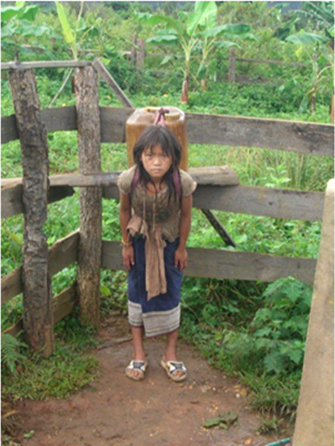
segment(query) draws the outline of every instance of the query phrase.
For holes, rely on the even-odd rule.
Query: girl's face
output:
[[[159,182],[168,171],[172,164],[172,160],[170,156],[166,153],[164,153],[162,149],[160,143],[151,149],[149,148],[144,150],[141,156],[141,160],[146,171],[150,176],[153,181]]]

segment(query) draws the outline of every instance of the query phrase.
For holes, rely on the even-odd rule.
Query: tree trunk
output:
[[[98,187],[82,187],[80,191],[80,238],[78,254],[78,292],[80,307],[80,318],[85,325],[92,324],[95,329],[99,328],[100,290],[101,248],[102,216],[102,189]],[[100,119],[98,99],[98,77],[94,67],[88,67],[76,69],[75,78],[75,90],[77,101],[77,115],[79,162],[79,173],[86,174],[101,173],[101,155],[100,150],[101,138]]]
[[[48,248],[46,236],[43,232],[43,226],[47,217],[47,198],[49,186],[48,174],[49,170],[47,131],[41,120],[40,105],[36,87],[36,80],[32,69],[25,70],[10,70],[9,77],[21,146],[23,173],[24,242],[23,247],[23,325],[27,343],[35,350],[40,351],[43,357],[49,356],[54,348],[51,285],[51,277],[48,270]]]

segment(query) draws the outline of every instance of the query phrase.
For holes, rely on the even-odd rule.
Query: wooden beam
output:
[[[196,248],[188,248],[188,265],[184,272],[186,276],[257,281],[267,282],[271,282],[283,277],[293,277],[309,284],[313,284],[316,263],[316,259],[300,258],[295,258],[253,253],[249,252],[236,252],[224,250]],[[122,249],[119,242],[102,240],[102,269],[124,270],[121,252]]]
[[[116,96],[126,108],[127,107],[133,108],[133,104],[120,87],[112,76],[108,71],[105,66],[100,60],[101,59],[95,59],[92,65],[104,80],[110,87]]]
[[[73,263],[77,261],[78,253],[78,247],[80,234],[79,230],[74,231],[65,237],[59,240],[48,249],[48,265],[50,273],[52,276],[56,274]],[[5,303],[22,292],[22,267],[20,266],[1,280],[1,304]]]
[[[53,320],[54,324],[55,324],[66,316],[71,313],[74,307],[77,303],[77,293],[76,289],[78,284],[75,281],[74,283],[52,299],[52,304]],[[2,334],[9,334],[15,337],[23,328],[23,322],[21,317],[13,326],[3,331]]]
[[[296,121],[277,120],[261,118],[255,118],[197,114],[186,114],[189,142],[201,144],[213,144],[234,146],[255,147],[273,149],[277,149],[313,155],[317,155],[334,156],[334,125],[307,123]]]
[[[236,245],[234,241],[220,221],[213,213],[213,212],[207,209],[201,209],[202,212],[216,231],[221,238],[227,246],[231,246],[236,247]]]
[[[66,316],[71,313],[76,304],[78,304],[77,287],[77,282],[75,281],[72,285],[63,291],[61,293],[54,297],[53,302],[53,309],[54,325]]]
[[[102,217],[102,187],[82,187],[80,191],[80,235],[78,259],[78,290],[81,322],[86,325],[92,323],[94,329],[98,329],[100,324],[100,280]],[[78,138],[79,172],[84,175],[101,173],[101,132],[98,89],[98,75],[93,67],[76,68],[75,77],[75,87],[77,114]]]
[[[58,68],[79,67],[83,67],[87,66],[92,65],[92,62],[87,61],[69,60],[68,61],[64,60],[65,61],[43,61],[21,62],[11,62],[1,63],[1,70],[23,70],[35,68]]]
[[[109,173],[83,174],[75,174],[75,173],[55,175],[49,177],[51,187],[64,186],[79,187],[102,186],[115,186],[118,178],[121,172],[111,172]],[[202,185],[213,185],[230,186],[239,184],[239,180],[234,170],[227,166],[212,166],[207,167],[190,168],[188,172],[194,179],[197,182]],[[2,178],[1,183],[1,187],[6,185],[22,183],[22,178],[12,178],[7,180]]]
[[[225,187],[215,186],[203,186],[199,185],[193,194],[193,206],[197,208],[223,211],[270,217],[274,218],[293,219],[308,221],[321,221],[323,208],[324,194],[319,192],[309,192],[285,190],[267,188],[252,186],[229,186]],[[103,198],[108,198],[119,199],[119,192],[117,187],[104,187],[103,192]]]
[[[324,194],[320,192],[311,192],[266,188],[255,186],[246,186],[240,185],[232,186],[223,184],[226,177],[222,177],[222,186],[212,186],[206,183],[206,179],[197,173],[193,178],[199,183],[194,195],[193,207],[198,208],[240,213],[277,218],[302,220],[307,221],[322,221]],[[51,183],[51,196],[53,187],[57,186],[59,190],[58,198],[62,196],[61,189],[69,184],[73,187],[103,186],[103,198],[119,199],[119,192],[116,186],[118,172],[91,175],[67,174],[50,177]],[[10,206],[14,209],[19,209],[19,205],[12,197]],[[11,209],[4,207],[6,216],[10,215]],[[20,188],[20,184],[12,187],[15,191]],[[17,194],[16,199],[20,201],[20,195]],[[4,201],[8,203],[8,196]]]
[[[22,70],[9,70],[9,79],[20,138],[22,156],[23,178],[23,189],[22,198],[24,210],[24,232],[22,278],[24,286],[23,291],[23,322],[25,331],[26,341],[31,348],[41,353],[44,358],[52,354],[54,347],[54,341],[51,302],[51,278],[48,269],[48,248],[46,236],[42,229],[47,217],[47,201],[49,185],[48,178],[48,172],[49,168],[47,131],[41,119],[39,98],[37,93],[36,80],[33,70],[29,69]]]
[[[253,147],[276,149],[313,155],[334,156],[334,126],[329,124],[308,123],[299,121],[278,120],[261,118],[240,117],[221,115],[186,114],[189,143]],[[101,142],[125,142],[125,123],[134,110],[130,108],[99,107],[102,130],[101,135]],[[64,107],[42,111],[42,119],[49,131],[77,130],[75,107]],[[17,139],[14,123],[9,119],[2,118],[2,143]]]
[[[1,218],[7,218],[19,214],[23,212],[22,193],[23,192],[22,177],[17,179],[9,179],[6,186],[1,189]],[[73,188],[69,186],[63,186],[61,187],[55,186],[49,188],[48,193],[47,201],[49,205],[50,204],[55,202],[61,200],[66,197],[72,196],[75,192]],[[10,185],[11,181],[13,183],[11,187]],[[6,185],[6,179],[5,182]]]

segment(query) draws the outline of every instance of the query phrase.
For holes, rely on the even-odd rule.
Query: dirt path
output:
[[[171,382],[159,364],[159,360],[164,351],[164,339],[145,340],[149,364],[145,380],[141,382],[134,382],[125,377],[124,370],[132,356],[132,341],[89,352],[96,355],[100,363],[100,377],[67,400],[58,400],[51,398],[47,401],[36,401],[24,400],[17,403],[15,409],[19,411],[19,438],[23,446],[186,446],[190,445],[213,446],[260,446],[277,439],[278,436],[261,436],[256,433],[260,421],[256,414],[248,409],[245,389],[241,388],[236,380],[228,378],[220,371],[212,369],[189,345],[179,342],[178,357],[185,362],[190,377],[183,383]],[[116,317],[109,320],[105,327],[100,330],[97,338],[107,341],[129,335],[129,328],[125,319]],[[238,423],[227,430],[216,428],[206,429],[201,426],[205,419],[214,417],[229,410],[238,414]],[[35,430],[33,437],[29,439],[23,438],[23,432]],[[287,432],[279,438],[291,435]]]

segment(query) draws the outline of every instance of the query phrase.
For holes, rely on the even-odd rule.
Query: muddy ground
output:
[[[125,376],[124,370],[132,357],[132,345],[131,340],[109,345],[110,341],[122,338],[129,338],[130,333],[126,318],[115,316],[104,323],[97,337],[108,345],[103,348],[89,351],[99,359],[100,367],[99,377],[67,399],[59,400],[52,398],[46,401],[23,400],[16,403],[15,408],[19,413],[18,418],[19,427],[16,439],[24,446],[191,446],[262,446],[272,441],[291,436],[291,430],[275,435],[261,435],[256,432],[261,422],[257,413],[249,409],[247,390],[240,385],[237,380],[229,378],[221,371],[211,368],[190,345],[179,341],[177,357],[185,362],[188,370],[188,379],[181,383],[172,382],[159,364],[160,359],[164,352],[164,338],[145,340],[145,346],[149,363],[145,380],[136,383]],[[215,427],[208,429],[203,427],[204,421],[228,410],[239,415],[236,423],[228,429]],[[23,434],[34,430],[32,438],[24,438]]]

